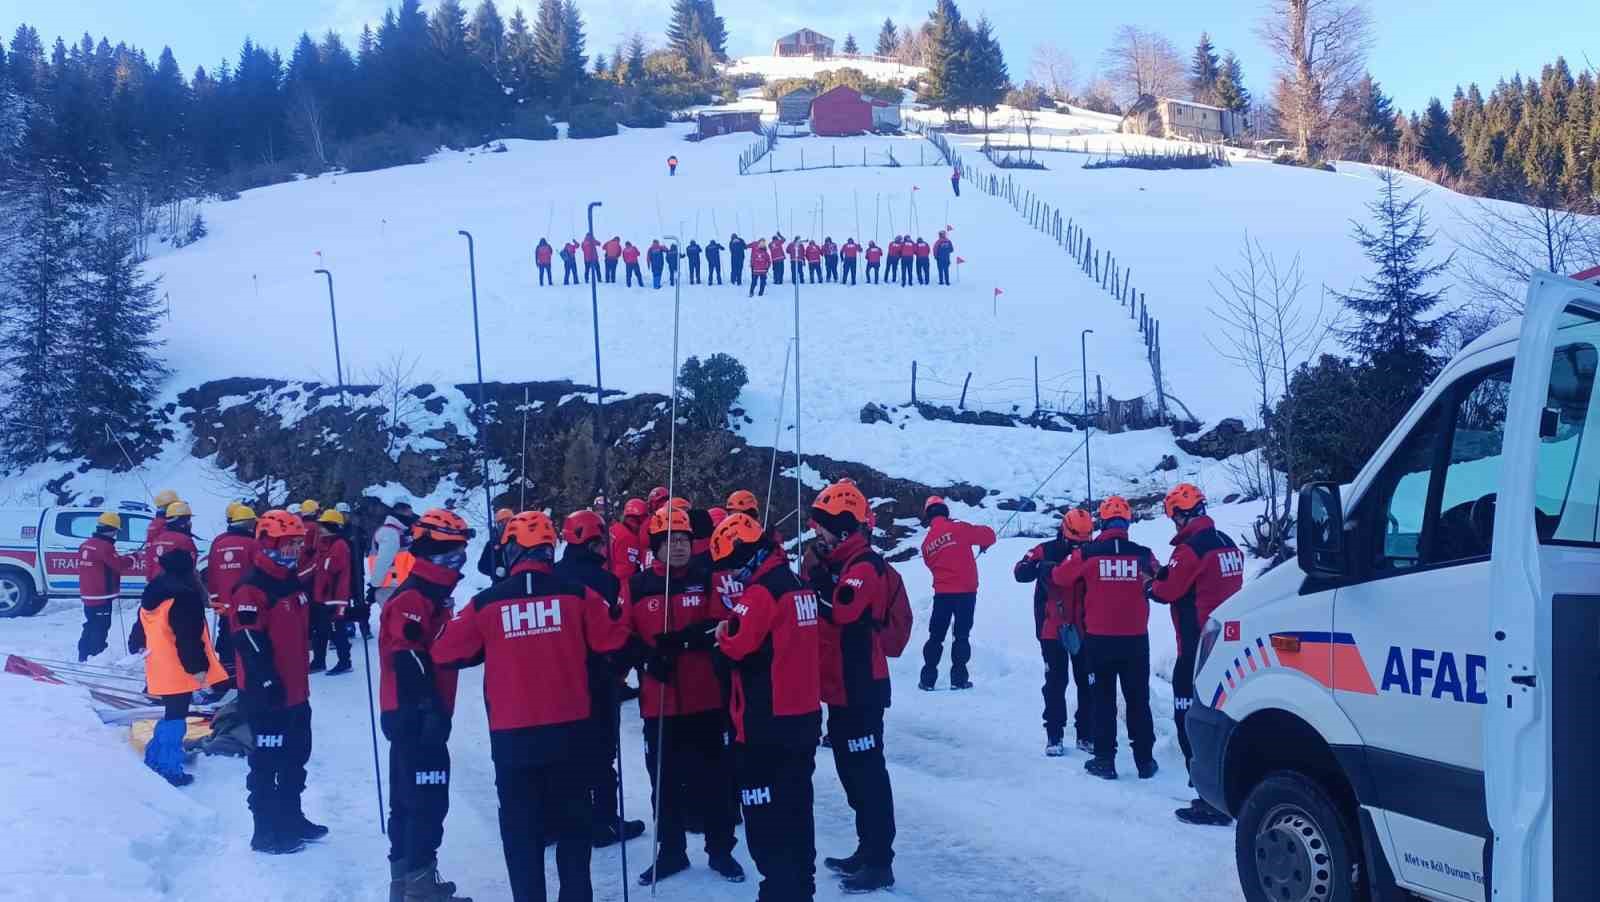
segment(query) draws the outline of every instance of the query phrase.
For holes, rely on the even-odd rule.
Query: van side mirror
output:
[[[1324,482],[1306,485],[1300,490],[1296,533],[1298,563],[1303,572],[1311,576],[1339,578],[1346,574],[1344,523],[1339,485],[1335,483]]]

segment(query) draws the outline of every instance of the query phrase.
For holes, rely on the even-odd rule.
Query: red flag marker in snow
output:
[[[912,191],[915,192],[920,190],[921,189],[917,186],[913,186]]]
[[[964,257],[957,256],[956,261],[958,265],[965,262]]]
[[[996,287],[993,291],[993,297],[994,315],[997,316],[997,298],[1004,293],[1002,288]]]

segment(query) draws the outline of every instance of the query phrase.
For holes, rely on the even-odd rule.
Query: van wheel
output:
[[[1270,774],[1252,790],[1238,813],[1236,836],[1236,860],[1242,888],[1249,902],[1362,902],[1366,897],[1363,868],[1357,835],[1349,820],[1318,783],[1295,771],[1281,771]]]
[[[30,578],[23,572],[9,568],[0,568],[0,618],[8,618],[29,616],[38,611],[33,585]]]

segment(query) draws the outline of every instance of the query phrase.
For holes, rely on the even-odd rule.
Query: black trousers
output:
[[[874,263],[869,261],[866,266],[865,271],[866,281],[870,284],[880,282],[880,273],[881,263]]]
[[[181,693],[172,695],[160,696],[164,712],[163,718],[182,720],[187,719],[192,699],[192,693]]]
[[[708,259],[707,264],[707,272],[706,285],[723,284],[722,269],[720,259]]]
[[[898,272],[899,260],[898,256],[889,256],[887,260],[885,272],[886,277],[891,283],[896,277]]]
[[[335,618],[335,608],[329,605],[313,604],[310,609],[311,648],[313,662],[325,663],[328,645],[331,641],[335,648],[340,663],[349,662],[351,652],[351,642],[344,622]]]
[[[884,755],[884,709],[874,705],[829,706],[827,731],[837,770],[849,804],[855,814],[858,849],[869,866],[888,866],[893,860],[893,843],[896,833],[892,791]]]
[[[921,672],[921,680],[924,685],[932,685],[937,681],[939,664],[943,653],[943,641],[953,622],[954,632],[950,658],[951,662],[950,673],[952,684],[966,682],[969,676],[967,666],[971,656],[969,637],[974,623],[976,593],[971,593],[935,594],[929,625],[929,637],[923,648],[924,665]]]
[[[589,802],[587,764],[580,757],[539,765],[514,766],[495,764],[501,838],[513,895],[515,902],[546,902],[544,838],[548,827],[558,837],[556,856],[559,884],[558,902],[591,902],[590,862],[592,851],[592,810]]]
[[[563,285],[577,284],[581,281],[579,275],[575,260],[563,260]]]
[[[917,271],[917,280],[920,285],[928,285],[930,273],[929,260],[927,257],[916,257]]]
[[[733,773],[723,727],[723,714],[720,710],[665,718],[664,731],[661,718],[644,721],[645,754],[652,784],[651,806],[656,806],[659,792],[660,821],[656,826],[661,859],[686,855],[686,817],[692,809],[703,817],[704,847],[709,856],[730,852],[734,847],[732,796],[727,784]],[[658,753],[663,756],[659,768],[664,786],[656,783]]]
[[[585,260],[584,265],[584,282],[599,281],[601,278],[600,270],[598,261]]]
[[[1092,667],[1095,756],[1099,758],[1114,758],[1117,746],[1117,684],[1121,685],[1129,743],[1137,762],[1151,759],[1154,740],[1153,718],[1149,701],[1150,656],[1148,635],[1133,636],[1087,636],[1084,649]]]
[[[764,902],[811,902],[815,893],[815,837],[813,780],[816,748],[811,742],[800,745],[739,745],[735,747],[739,790],[745,819],[745,835],[752,859],[761,875],[758,898]]]
[[[767,274],[752,271],[749,289],[747,297],[759,295],[764,296],[767,280]]]
[[[619,818],[619,778],[616,768],[616,755],[619,737],[619,708],[613,699],[591,717],[591,723],[598,740],[589,760],[591,777],[590,784],[590,799],[593,816],[593,825],[596,831],[606,827],[617,829]]]
[[[554,282],[551,264],[536,264],[538,269],[538,284],[542,286],[547,284],[553,286]]]
[[[952,178],[951,181],[952,189],[956,197],[960,197],[960,182],[959,178]]]
[[[900,267],[901,283],[902,287],[911,286],[913,278],[913,260],[909,258],[902,258]]]
[[[946,259],[940,259],[936,261],[938,273],[938,284],[943,285],[950,285],[950,262]]]
[[[390,845],[388,857],[391,862],[403,862],[410,871],[433,865],[443,838],[444,821],[449,808],[449,786],[451,763],[447,745],[443,743],[424,743],[412,738],[391,742],[389,752],[389,803],[388,834]]]
[[[843,261],[843,271],[840,280],[841,284],[847,283],[853,285],[857,283],[856,277],[857,267],[857,263],[856,258],[850,257],[846,257]]]
[[[772,266],[770,271],[770,275],[773,285],[782,285],[785,268],[785,260],[775,257],[772,261]]]
[[[1092,696],[1089,684],[1089,669],[1085,655],[1070,656],[1066,649],[1058,639],[1040,639],[1041,656],[1046,666],[1044,681],[1041,690],[1044,702],[1043,722],[1049,741],[1062,741],[1066,723],[1066,690],[1069,684],[1075,684],[1077,705],[1073,717],[1076,739],[1092,739]]]
[[[654,289],[661,289],[662,268],[652,265],[651,269],[652,273],[652,281]]]
[[[690,258],[688,264],[689,280],[688,284],[698,284],[701,279],[701,266],[699,258]]]
[[[731,259],[730,270],[730,280],[734,285],[742,284],[743,273],[744,269],[744,260],[743,256],[735,256]]]
[[[113,609],[111,604],[93,606],[84,605],[84,621],[77,647],[79,663],[106,650],[108,637],[112,621]]]
[[[255,737],[255,745],[248,757],[247,800],[250,810],[258,817],[285,820],[301,816],[301,797],[306,781],[306,766],[312,753],[311,708],[308,702],[296,706],[248,713],[247,721]]]
[[[1200,634],[1200,627],[1196,608],[1191,600],[1174,606],[1178,616],[1177,641],[1179,652],[1172,676],[1174,707],[1173,716],[1180,747],[1185,759],[1186,769],[1190,764],[1193,752],[1186,726],[1186,717],[1194,698],[1194,669]]]
[[[790,275],[794,282],[801,284],[805,284],[805,265],[801,260],[790,260]]]
[[[608,283],[614,283],[618,264],[618,258],[612,258],[608,257],[605,261],[605,281]]]
[[[640,267],[637,263],[631,263],[626,265],[626,280],[625,287],[631,287],[636,279],[639,287],[644,287],[644,281]]]
[[[839,263],[839,256],[830,256],[825,258],[825,263],[826,277],[828,281],[837,281],[839,273],[838,265]]]

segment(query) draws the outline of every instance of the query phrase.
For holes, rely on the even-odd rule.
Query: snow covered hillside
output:
[[[758,74],[772,81],[788,78],[809,78],[827,70],[849,68],[860,70],[871,78],[900,82],[920,75],[927,70],[921,67],[870,58],[833,57],[825,59],[816,59],[809,57],[785,57],[756,55],[737,58],[725,68],[731,75]]]

